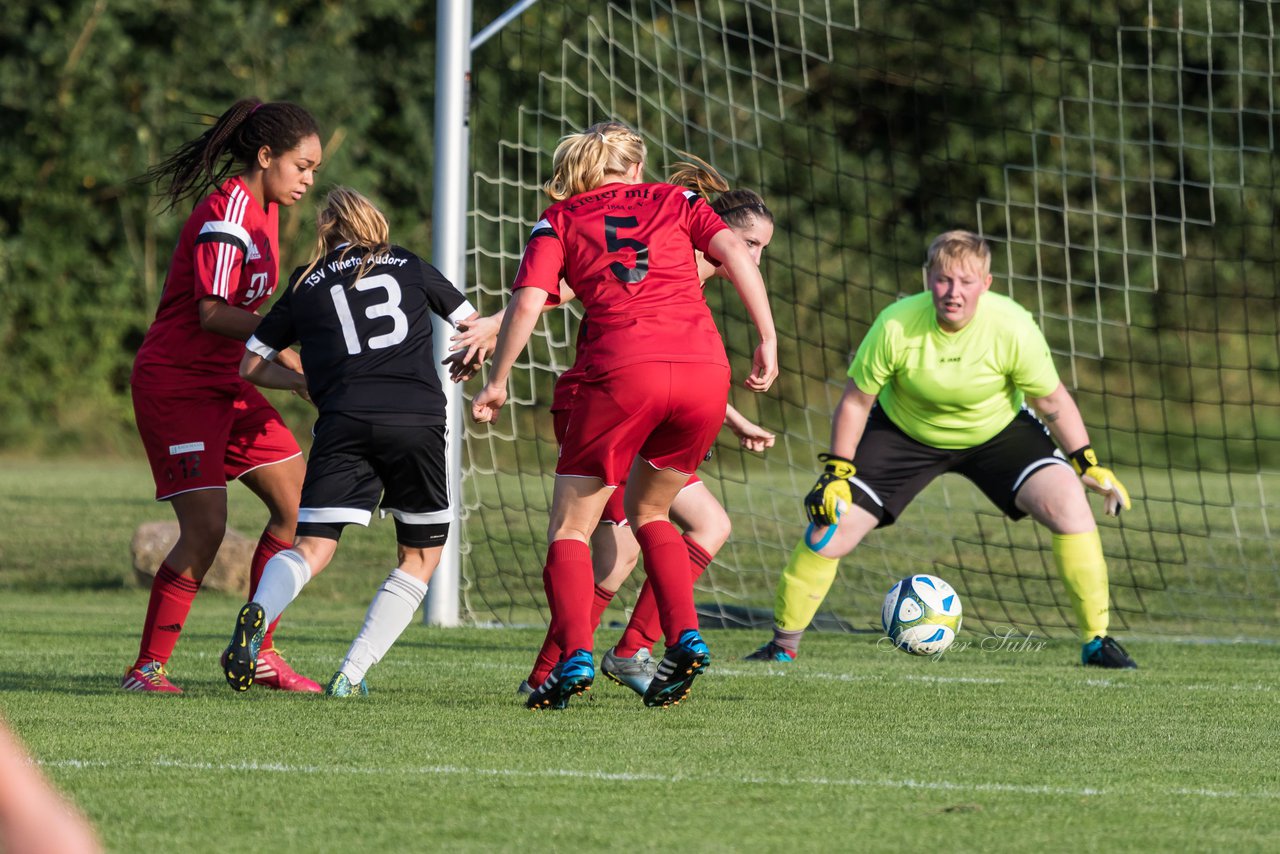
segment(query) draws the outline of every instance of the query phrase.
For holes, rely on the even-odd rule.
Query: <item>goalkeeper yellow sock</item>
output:
[[[775,602],[775,626],[786,631],[802,631],[809,625],[833,583],[839,563],[838,559],[825,557],[811,550],[802,538],[793,551],[778,584]]]
[[[1108,571],[1097,529],[1086,533],[1074,534],[1053,534],[1052,549],[1056,568],[1071,598],[1073,610],[1084,642],[1107,633],[1109,617]]]

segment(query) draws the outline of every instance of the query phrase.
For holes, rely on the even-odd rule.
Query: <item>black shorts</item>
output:
[[[856,474],[851,480],[853,503],[879,518],[878,528],[891,525],[915,497],[930,483],[945,472],[960,473],[978,486],[989,499],[1014,521],[1027,515],[1017,508],[1015,501],[1019,490],[1032,473],[1047,465],[1069,465],[1050,437],[1044,425],[1025,409],[1019,412],[1007,426],[986,442],[968,449],[941,449],[923,444],[911,438],[889,419],[878,405],[871,413],[854,458]]]
[[[345,524],[367,525],[381,498],[381,513],[395,518],[398,542],[407,547],[422,548],[444,545],[454,513],[449,503],[444,425],[412,426],[374,424],[344,415],[322,415],[316,426],[314,443],[308,460],[299,513],[298,535],[338,539]]]

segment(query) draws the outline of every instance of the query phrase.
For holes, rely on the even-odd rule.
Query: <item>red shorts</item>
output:
[[[624,482],[637,455],[656,468],[668,468],[691,475],[705,457],[723,423],[728,396],[729,368],[717,364],[653,362],[635,364],[614,370],[594,381],[584,383],[565,428],[556,475],[600,478],[606,485],[616,486]]]
[[[624,508],[625,477],[612,492],[607,502],[600,521],[607,524],[622,526],[629,525]],[[571,408],[552,410],[554,435],[559,446],[563,446],[568,425]],[[688,478],[685,488],[701,482],[700,477],[695,473]]]
[[[302,453],[294,437],[270,403],[251,384],[239,381],[224,385],[171,390],[133,387],[132,394],[136,422],[152,469],[157,500],[166,500],[184,492],[225,487],[227,483],[258,467],[285,461]]]

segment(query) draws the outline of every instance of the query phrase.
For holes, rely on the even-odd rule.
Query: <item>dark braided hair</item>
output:
[[[689,188],[709,200],[713,193],[718,194],[714,201],[710,201],[710,206],[726,224],[732,227],[747,228],[751,223],[751,217],[758,216],[773,224],[774,217],[758,194],[750,189],[730,189],[728,183],[714,168],[701,159],[686,152],[677,152],[688,160],[676,163],[676,171],[669,176],[668,183]]]
[[[294,148],[306,137],[320,134],[316,121],[304,108],[289,102],[263,102],[255,97],[239,100],[220,116],[210,128],[197,138],[189,141],[145,174],[147,179],[161,184],[160,195],[167,200],[166,210],[171,209],[184,199],[201,194],[208,188],[220,186],[237,165],[245,171],[255,164],[259,150],[265,145],[275,154],[282,154]]]

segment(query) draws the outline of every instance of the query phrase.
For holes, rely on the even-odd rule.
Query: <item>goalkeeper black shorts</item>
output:
[[[872,410],[854,459],[856,474],[850,481],[853,502],[878,518],[880,527],[891,525],[926,486],[944,473],[955,472],[968,478],[1011,519],[1018,520],[1026,516],[1015,504],[1018,491],[1032,473],[1047,465],[1070,465],[1057,449],[1044,425],[1024,408],[996,436],[977,446],[965,449],[939,449],[919,442],[909,436],[890,420],[881,407],[875,406]]]
[[[419,426],[376,424],[341,414],[325,414],[316,424],[314,445],[308,460],[299,513],[298,535],[337,539],[347,523],[367,526],[375,508],[396,519],[397,542],[407,547],[422,548],[444,545],[454,513],[449,501],[445,446],[446,429],[444,425]]]

